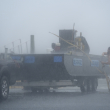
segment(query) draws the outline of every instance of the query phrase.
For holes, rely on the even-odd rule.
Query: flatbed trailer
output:
[[[38,89],[42,90],[46,88],[48,89],[51,87],[60,87],[73,86],[79,86],[82,92],[92,91],[96,91],[98,84],[98,78],[103,77],[105,77],[105,71],[108,75],[110,73],[110,69],[109,66],[107,66],[103,69],[106,69],[103,71],[101,62],[102,57],[97,55],[93,55],[89,54],[90,50],[90,48],[85,38],[85,37],[82,36],[82,33],[80,33],[80,36],[76,36],[76,33],[77,31],[73,29],[70,30],[59,30],[59,36],[55,34],[51,33],[59,38],[59,43],[52,43],[51,47],[52,45],[53,50],[51,54],[31,54],[13,55],[11,56],[13,60],[14,60],[19,63],[18,64],[19,68],[17,76],[18,79],[22,80],[23,85],[29,87],[33,90],[37,90]],[[35,50],[34,49],[34,45],[33,41],[35,40],[32,40],[31,45],[31,51]],[[107,61],[107,59],[108,58],[104,57],[103,61]],[[30,38],[33,39],[33,38],[34,37]]]
[[[76,86],[80,87],[81,91],[83,92],[92,91],[96,91],[98,84],[98,78],[100,78],[104,77],[102,66],[102,65],[100,62],[102,58],[101,56],[96,55],[92,55],[88,54],[89,58],[90,56],[91,62],[85,55],[81,53],[77,53],[77,52],[74,54],[32,54],[16,55],[12,55],[11,58],[17,62],[18,62],[19,69],[17,74],[17,78],[22,81],[22,85],[26,87],[29,87],[33,90],[31,91],[39,90],[48,89],[51,87],[59,87]],[[110,73],[110,69],[109,66],[107,66],[106,65],[105,70],[108,75]],[[105,62],[107,60],[106,57],[104,58]]]

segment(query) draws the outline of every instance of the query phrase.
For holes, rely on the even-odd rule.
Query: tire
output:
[[[88,87],[87,80],[83,80],[80,86],[80,89],[82,93],[87,92],[88,91]]]
[[[33,93],[37,92],[37,88],[32,87],[31,90]]]
[[[43,93],[43,89],[41,88],[39,88],[38,91],[39,93]]]
[[[9,81],[7,77],[6,76],[2,76],[1,80],[0,81],[0,97],[2,100],[6,100],[8,98],[9,90]]]
[[[92,80],[90,79],[88,79],[88,92],[91,92],[92,90]]]
[[[44,92],[49,93],[49,91],[50,93],[49,88],[45,88],[44,91]]]
[[[32,87],[31,90],[33,93],[39,92],[40,93],[44,92],[42,91],[44,90],[40,88],[36,88]]]
[[[97,90],[98,82],[97,78],[94,78],[92,81],[92,91],[95,92]]]
[[[81,92],[84,93],[85,91],[83,85],[81,85],[80,88]]]

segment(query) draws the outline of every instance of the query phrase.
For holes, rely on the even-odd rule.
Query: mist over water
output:
[[[55,36],[54,36],[48,33],[52,32],[58,35],[59,35],[59,29],[72,29],[73,27],[74,22],[75,24],[75,29],[78,31],[77,34],[79,37],[79,33],[82,32],[82,34],[87,40],[90,47],[90,53],[99,55],[103,52],[107,50],[107,49],[110,45],[110,6],[110,1],[108,0],[91,0],[93,1],[87,0],[45,0],[47,1],[39,0],[40,1],[32,0],[21,0],[17,1],[13,0],[1,0],[0,3],[0,53],[5,51],[4,50],[4,46],[8,47],[9,50],[12,49],[12,42],[14,42],[14,47],[15,53],[19,53],[18,49],[18,45],[20,44],[19,38],[20,40],[21,38],[22,44],[23,53],[26,53],[26,41],[28,45],[28,52],[30,48],[30,35],[34,35],[35,37],[35,49],[36,53],[46,53],[46,49],[51,47],[51,43],[55,42],[55,43],[59,42],[59,39]]]

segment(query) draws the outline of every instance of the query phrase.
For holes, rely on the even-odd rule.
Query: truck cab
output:
[[[3,52],[1,55],[0,53],[0,99],[7,99],[9,92],[9,86],[15,84],[16,80],[16,68],[17,68],[15,63],[10,56],[10,54],[5,55]]]

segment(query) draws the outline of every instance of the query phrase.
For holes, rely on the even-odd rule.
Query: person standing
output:
[[[109,47],[107,52],[103,52],[102,55],[102,56],[107,55],[108,59],[108,61],[106,62],[101,62],[104,68],[104,65],[110,65],[110,47]],[[107,75],[105,72],[105,74],[106,78],[108,87],[109,93],[110,91],[110,79]]]
[[[102,56],[107,55],[108,59],[108,61],[106,62],[100,62],[104,65],[110,65],[110,47],[108,47],[108,51],[106,52],[104,52],[103,51]]]

